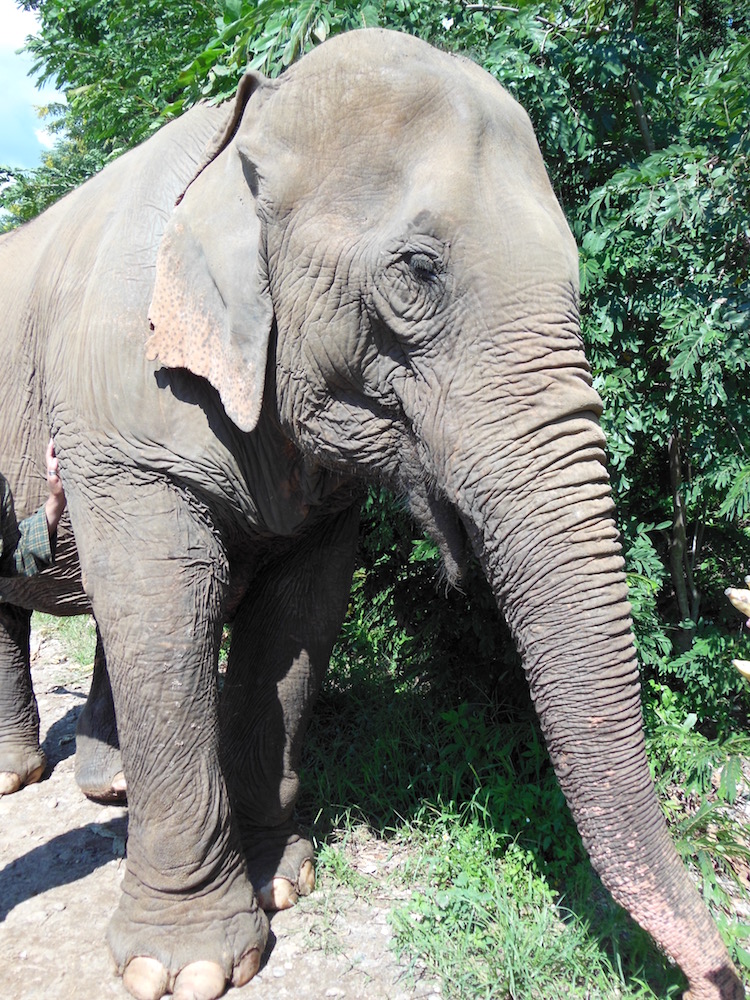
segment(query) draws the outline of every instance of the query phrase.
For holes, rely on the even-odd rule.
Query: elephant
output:
[[[577,249],[547,175],[528,115],[494,79],[477,65],[401,33],[365,28],[328,39],[273,81],[248,71],[229,105],[197,105],[0,243],[3,314],[2,465],[25,513],[41,500],[32,465],[52,432],[68,498],[72,536],[61,535],[61,567],[31,582],[3,582],[2,598],[15,609],[83,603],[93,609],[107,656],[129,804],[129,837],[122,895],[108,930],[108,943],[127,990],[139,998],[194,995],[210,1000],[255,975],[267,937],[266,908],[289,904],[314,886],[312,848],[293,827],[302,740],[346,606],[355,557],[362,490],[371,482],[398,492],[440,548],[448,580],[459,581],[468,552],[475,553],[518,647],[553,766],[594,866],[609,890],[686,974],[690,1000],[737,1000],[745,994],[720,936],[670,841],[647,766],[627,590],[599,420],[602,409],[580,339]],[[214,675],[222,623],[234,620],[226,683],[220,696]]]

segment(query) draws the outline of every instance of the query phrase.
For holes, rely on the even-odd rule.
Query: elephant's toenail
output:
[[[298,884],[299,884],[299,894],[302,896],[308,896],[315,888],[315,869],[312,861],[308,859],[302,865],[300,869]]]
[[[197,961],[186,966],[176,977],[173,992],[173,1000],[215,1000],[225,992],[226,978],[223,970],[217,963],[206,961]]]
[[[154,958],[143,956],[139,956],[132,959],[123,973],[123,984],[128,991],[137,1000],[159,1000],[167,992],[168,984],[168,974],[163,965]]]
[[[259,968],[261,959],[261,951],[257,948],[252,948],[243,956],[235,967],[232,978],[232,984],[236,987],[243,986],[255,976]]]

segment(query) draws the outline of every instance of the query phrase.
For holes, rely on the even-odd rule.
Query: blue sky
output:
[[[37,165],[46,148],[43,123],[36,114],[35,107],[54,99],[54,91],[48,88],[40,92],[28,74],[32,64],[28,55],[19,55],[15,52],[24,42],[25,37],[35,32],[36,22],[33,15],[17,8],[14,0],[0,0],[0,115],[0,165],[15,167],[32,167]]]

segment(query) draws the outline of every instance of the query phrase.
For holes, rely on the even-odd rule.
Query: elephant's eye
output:
[[[449,303],[452,282],[449,262],[449,244],[429,236],[417,237],[411,235],[405,239],[394,240],[391,246],[382,250],[380,256],[381,265],[374,275],[373,290],[373,306],[402,344],[417,344],[424,335],[424,325]]]
[[[421,281],[428,282],[432,280],[437,276],[438,270],[438,262],[433,258],[427,254],[422,252],[415,252],[407,255],[406,259],[411,270],[417,279]]]

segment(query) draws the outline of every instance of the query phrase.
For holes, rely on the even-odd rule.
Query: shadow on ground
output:
[[[124,815],[103,824],[89,824],[84,827],[74,829],[53,838],[12,861],[0,870],[0,921],[4,920],[13,908],[25,901],[59,886],[68,885],[83,878],[101,866],[111,861],[113,856],[113,844],[121,843],[123,851],[127,835],[127,819]]]

